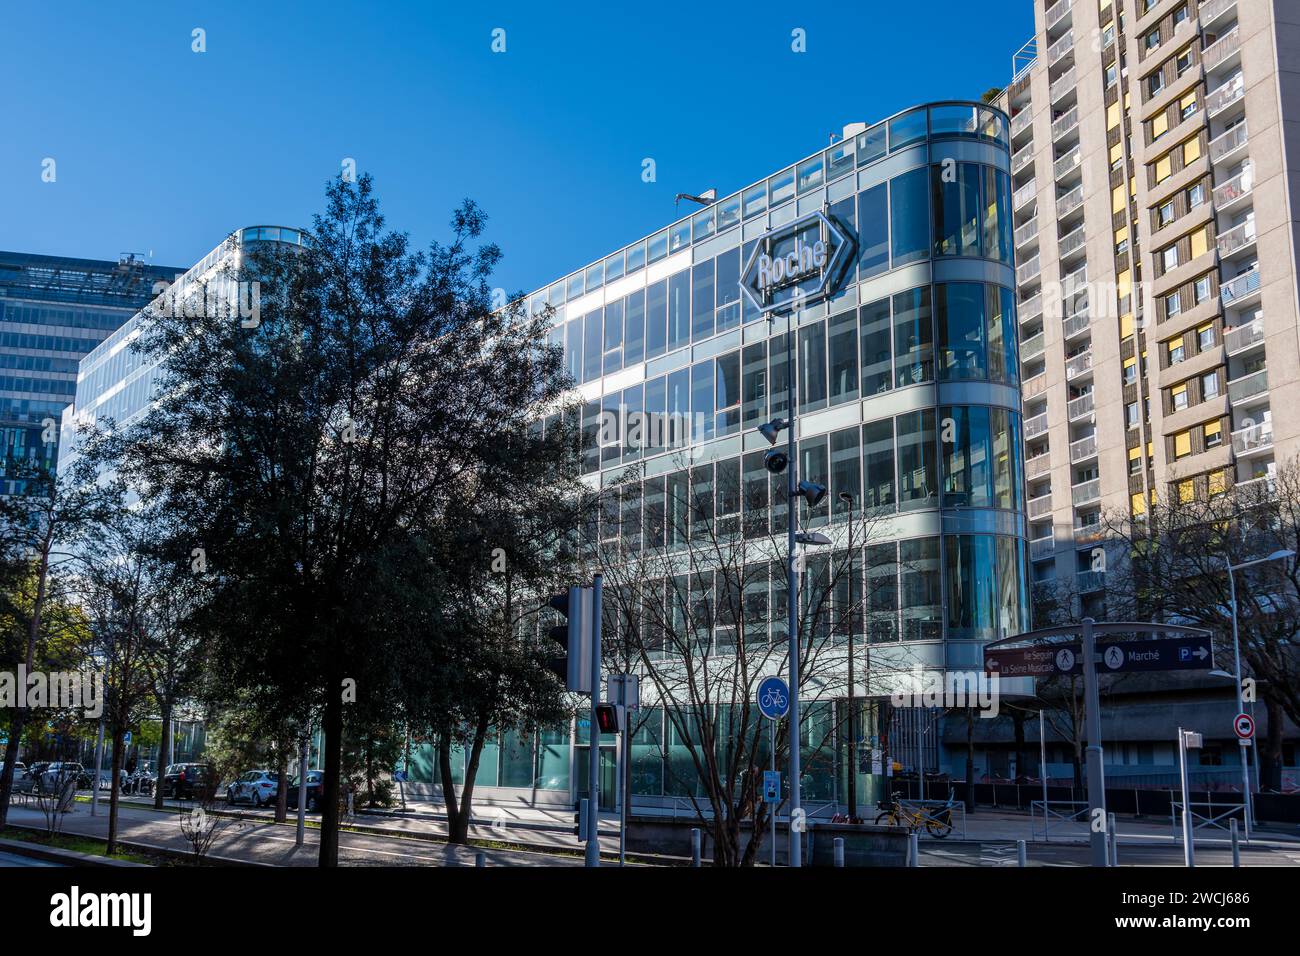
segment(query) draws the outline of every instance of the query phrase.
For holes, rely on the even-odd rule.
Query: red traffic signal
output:
[[[617,705],[610,703],[601,703],[596,705],[595,712],[598,728],[601,733],[618,733],[620,729],[619,709]]]

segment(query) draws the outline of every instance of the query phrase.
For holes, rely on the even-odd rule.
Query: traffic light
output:
[[[547,667],[564,681],[567,691],[578,693],[591,693],[592,685],[590,674],[591,643],[593,628],[593,588],[573,586],[564,593],[553,595],[547,605],[567,619],[565,623],[550,628],[549,637],[564,649],[564,654],[547,659]]]
[[[619,706],[612,703],[601,703],[596,705],[595,713],[600,733],[619,733],[621,721],[620,722]]]

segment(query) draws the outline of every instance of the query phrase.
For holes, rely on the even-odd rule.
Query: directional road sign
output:
[[[1098,645],[1098,673],[1144,671],[1197,670],[1213,668],[1212,646],[1209,636],[1104,643]],[[1054,644],[1012,649],[993,649],[985,652],[985,669],[1004,677],[1046,677],[1061,674],[1077,674],[1082,672],[1081,648],[1076,644]]]

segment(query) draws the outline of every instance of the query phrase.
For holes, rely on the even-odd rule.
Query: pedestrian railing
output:
[[[1035,821],[1038,813],[1042,812],[1044,842],[1050,842],[1050,831],[1054,820],[1060,823],[1082,823],[1089,810],[1089,804],[1084,801],[1054,801],[1034,800],[1030,802],[1031,838],[1035,833]]]
[[[1205,827],[1229,830],[1230,825],[1227,821],[1235,817],[1244,821],[1244,804],[1229,805],[1206,802],[1190,802],[1188,806],[1192,819],[1192,830]],[[1174,837],[1178,839],[1181,833],[1180,815],[1184,812],[1183,803],[1171,795],[1170,822]],[[1197,812],[1196,807],[1205,808],[1205,812]]]

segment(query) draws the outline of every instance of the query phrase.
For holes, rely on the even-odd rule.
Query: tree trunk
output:
[[[465,776],[458,805],[454,815],[449,804],[449,842],[463,845],[469,842],[468,832],[472,815],[472,800],[475,778],[489,727],[488,717],[481,715],[475,727],[475,732],[465,770]],[[446,780],[450,778],[450,760],[448,752]]]
[[[378,806],[375,797],[374,749],[376,743],[373,735],[368,735],[365,744],[365,757],[367,804],[371,809]]]
[[[106,853],[111,857],[117,850],[117,830],[120,790],[118,783],[123,760],[124,740],[124,730],[119,726],[114,726],[112,737],[112,753],[110,782],[109,815]],[[97,788],[100,784],[96,778],[91,785]]]
[[[1259,739],[1255,740],[1259,751],[1255,756],[1260,760],[1259,767],[1260,774],[1259,783],[1261,790],[1281,791],[1281,774],[1283,763],[1283,733],[1284,711],[1280,702],[1266,694],[1263,700],[1268,718],[1266,734],[1261,748]]]
[[[0,829],[7,824],[7,814],[11,799],[14,769],[18,747],[27,722],[26,687],[17,689],[20,697],[11,722],[3,773],[0,777]],[[30,674],[34,664],[35,649],[42,614],[49,567],[49,540],[48,535],[38,575],[37,592],[28,629],[25,662],[26,671]]]
[[[1014,778],[1017,781],[1027,776],[1028,757],[1025,732],[1026,714],[1016,710],[1011,710],[1015,744],[1016,770]]]
[[[450,755],[450,733],[441,733],[439,737],[437,748],[438,763],[445,808],[447,813],[449,833],[447,842],[456,842],[453,838],[454,830],[454,821],[459,818],[457,796],[451,768]]]
[[[322,868],[337,867],[338,861],[341,761],[343,713],[341,680],[332,680],[327,683],[323,719],[323,745],[325,749],[325,758],[322,785],[322,812],[318,866]]]
[[[173,702],[170,697],[162,701],[162,730],[159,749],[159,754],[154,795],[154,808],[160,810],[165,808],[165,797],[163,789],[163,777],[166,767],[166,763],[172,744],[172,716],[174,708]]]
[[[965,773],[966,781],[965,805],[967,814],[973,813],[975,808],[974,751],[974,709],[967,707],[966,712],[966,769]]]
[[[287,817],[288,774],[290,763],[290,753],[291,741],[282,738],[277,744],[277,769],[278,773],[275,812],[275,822],[280,823],[286,822]]]

